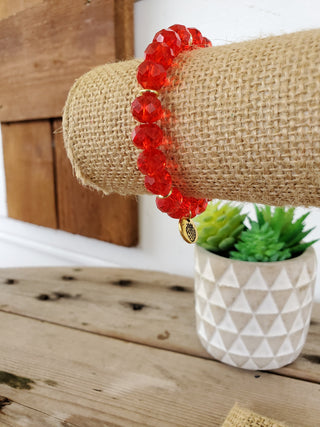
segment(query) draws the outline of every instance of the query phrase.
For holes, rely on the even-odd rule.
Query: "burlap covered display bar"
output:
[[[215,47],[195,50],[179,56],[171,75],[171,87],[162,91],[160,97],[162,104],[171,114],[161,125],[170,140],[166,146],[166,154],[172,161],[170,172],[175,183],[185,195],[282,205],[320,206],[320,29]],[[105,193],[136,194],[146,193],[143,175],[136,169],[136,160],[140,151],[131,142],[131,133],[136,124],[131,115],[130,105],[140,89],[136,80],[136,69],[140,61],[136,59],[97,67],[77,80],[70,92],[64,109],[63,130],[66,149],[77,176],[82,183],[101,190]]]
[[[227,417],[222,426],[223,427],[289,427],[288,425],[270,418],[260,415],[246,408],[241,407],[236,403],[230,411]]]

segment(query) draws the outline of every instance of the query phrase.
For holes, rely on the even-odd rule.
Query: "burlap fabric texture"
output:
[[[289,427],[288,425],[272,419],[265,417],[254,412],[248,409],[240,407],[238,404],[235,404],[233,408],[232,408],[222,426],[223,427]]]
[[[170,75],[171,87],[161,90],[160,97],[162,105],[172,114],[160,123],[168,139],[165,149],[169,161],[169,168],[175,184],[184,194],[192,196],[254,202],[276,205],[320,206],[320,30],[311,30],[291,34],[209,48],[200,49],[179,55]],[[66,149],[76,175],[83,184],[102,190],[106,194],[116,192],[125,195],[146,193],[143,175],[136,169],[136,161],[140,151],[131,142],[131,132],[137,124],[132,117],[130,105],[141,89],[136,80],[136,70],[140,60],[134,60],[100,66],[87,73],[76,81],[70,92],[64,109],[63,130]]]

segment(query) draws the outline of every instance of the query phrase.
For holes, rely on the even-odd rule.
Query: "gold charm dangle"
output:
[[[187,243],[194,243],[197,241],[198,237],[198,233],[195,225],[193,221],[189,218],[181,218],[179,221],[179,230],[182,237]]]

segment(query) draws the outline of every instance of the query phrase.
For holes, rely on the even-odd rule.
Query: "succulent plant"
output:
[[[301,242],[315,227],[308,230],[304,230],[305,226],[304,220],[309,216],[310,212],[307,212],[295,221],[293,220],[295,212],[295,208],[291,207],[287,209],[284,207],[275,207],[272,211],[271,206],[265,205],[260,208],[255,204],[255,209],[258,223],[261,227],[265,223],[269,223],[272,228],[279,234],[279,241],[284,242],[285,246],[284,247],[289,249],[291,253],[291,257],[299,255],[305,251],[310,246],[317,241],[317,239],[310,242]]]
[[[236,206],[228,202],[222,203],[219,201],[214,203],[210,202],[207,207],[206,211],[200,215],[196,217],[195,222],[197,223],[198,235],[199,235],[197,243],[200,246],[212,252],[213,252],[228,256],[228,252],[232,249],[240,234],[245,229],[244,220],[247,215],[245,214],[241,214],[242,206]]]
[[[250,221],[251,224],[251,228],[242,233],[240,237],[240,241],[235,245],[237,251],[230,251],[230,258],[244,261],[261,262],[281,261],[291,257],[291,253],[288,248],[285,248],[284,242],[280,242],[278,234],[268,223],[264,223],[261,227],[257,222]]]
[[[285,260],[299,255],[304,252],[307,248],[317,241],[305,242],[301,240],[308,235],[313,229],[304,230],[305,225],[304,221],[309,214],[309,212],[303,215],[295,221],[293,220],[295,211],[295,208],[291,207],[287,209],[284,207],[277,207],[273,209],[269,206],[265,205],[260,208],[256,205],[255,206],[257,221],[250,220],[250,228],[242,232],[239,238],[239,242],[235,244],[236,251],[230,251],[230,258],[247,261],[268,262]]]

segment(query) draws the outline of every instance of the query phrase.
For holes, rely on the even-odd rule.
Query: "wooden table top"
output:
[[[246,371],[231,367],[211,359],[199,342],[195,329],[193,283],[191,278],[146,271],[104,268],[81,268],[64,267],[56,268],[0,269],[0,426],[30,426],[34,427],[63,426],[99,427],[104,426],[220,426],[235,402],[263,415],[287,422],[289,426],[320,427],[320,304],[315,304],[308,338],[301,356],[293,364],[273,372]]]

